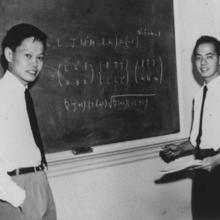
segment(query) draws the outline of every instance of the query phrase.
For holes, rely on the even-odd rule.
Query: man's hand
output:
[[[204,159],[202,161],[201,165],[195,167],[194,169],[200,169],[205,170],[209,172],[211,172],[214,168],[220,164],[220,154],[218,154],[213,156],[207,157]]]

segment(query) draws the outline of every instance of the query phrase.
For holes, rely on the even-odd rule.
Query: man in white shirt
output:
[[[36,80],[42,68],[46,45],[47,36],[40,30],[32,25],[23,23],[13,26],[7,33],[2,42],[2,50],[1,63],[5,73],[3,77],[0,81],[0,100],[1,104],[0,113],[0,219],[5,220],[56,220],[56,210],[51,190],[45,173],[46,163],[43,147],[36,141],[27,108],[27,101],[25,101],[25,91],[27,93],[28,85]]]
[[[202,87],[194,99],[193,106],[193,122],[189,140],[179,145],[170,144],[166,146],[161,150],[160,155],[164,161],[168,162],[185,155],[194,154],[196,159],[202,160],[202,164],[194,168],[194,172],[192,196],[192,211],[193,219],[205,219],[209,220],[216,219],[220,219],[220,210],[219,206],[220,202],[220,128],[220,72],[219,68],[220,60],[220,43],[216,38],[209,36],[202,36],[197,41],[193,53],[194,60],[197,71],[202,78],[204,82]]]

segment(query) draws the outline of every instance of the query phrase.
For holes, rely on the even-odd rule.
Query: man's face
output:
[[[28,84],[29,82],[33,82],[38,76],[43,66],[44,51],[44,47],[42,42],[35,40],[34,37],[32,37],[24,39],[20,46],[19,46],[13,51],[9,48],[8,47],[9,53],[7,59],[9,63],[9,71],[13,73],[24,85]]]
[[[195,60],[195,62],[197,70],[206,83],[208,83],[214,79],[215,77],[219,75],[219,57],[216,52],[214,44],[210,43],[204,43],[199,45],[196,51]]]

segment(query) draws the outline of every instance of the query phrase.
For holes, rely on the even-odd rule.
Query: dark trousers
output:
[[[193,179],[192,192],[192,212],[193,220],[220,220],[220,166],[217,166],[214,170],[210,172],[202,170],[199,170],[195,171]],[[214,155],[219,152],[217,152],[211,151],[207,153],[205,152],[200,152],[200,156],[196,155],[197,160],[198,159],[202,159],[208,156],[210,156]]]

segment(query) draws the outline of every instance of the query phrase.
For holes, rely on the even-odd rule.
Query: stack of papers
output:
[[[184,157],[177,159],[172,162],[169,163],[164,167],[160,170],[161,173],[166,174],[175,172],[191,168],[198,166],[201,164],[201,160],[195,160],[194,158],[190,157]]]

